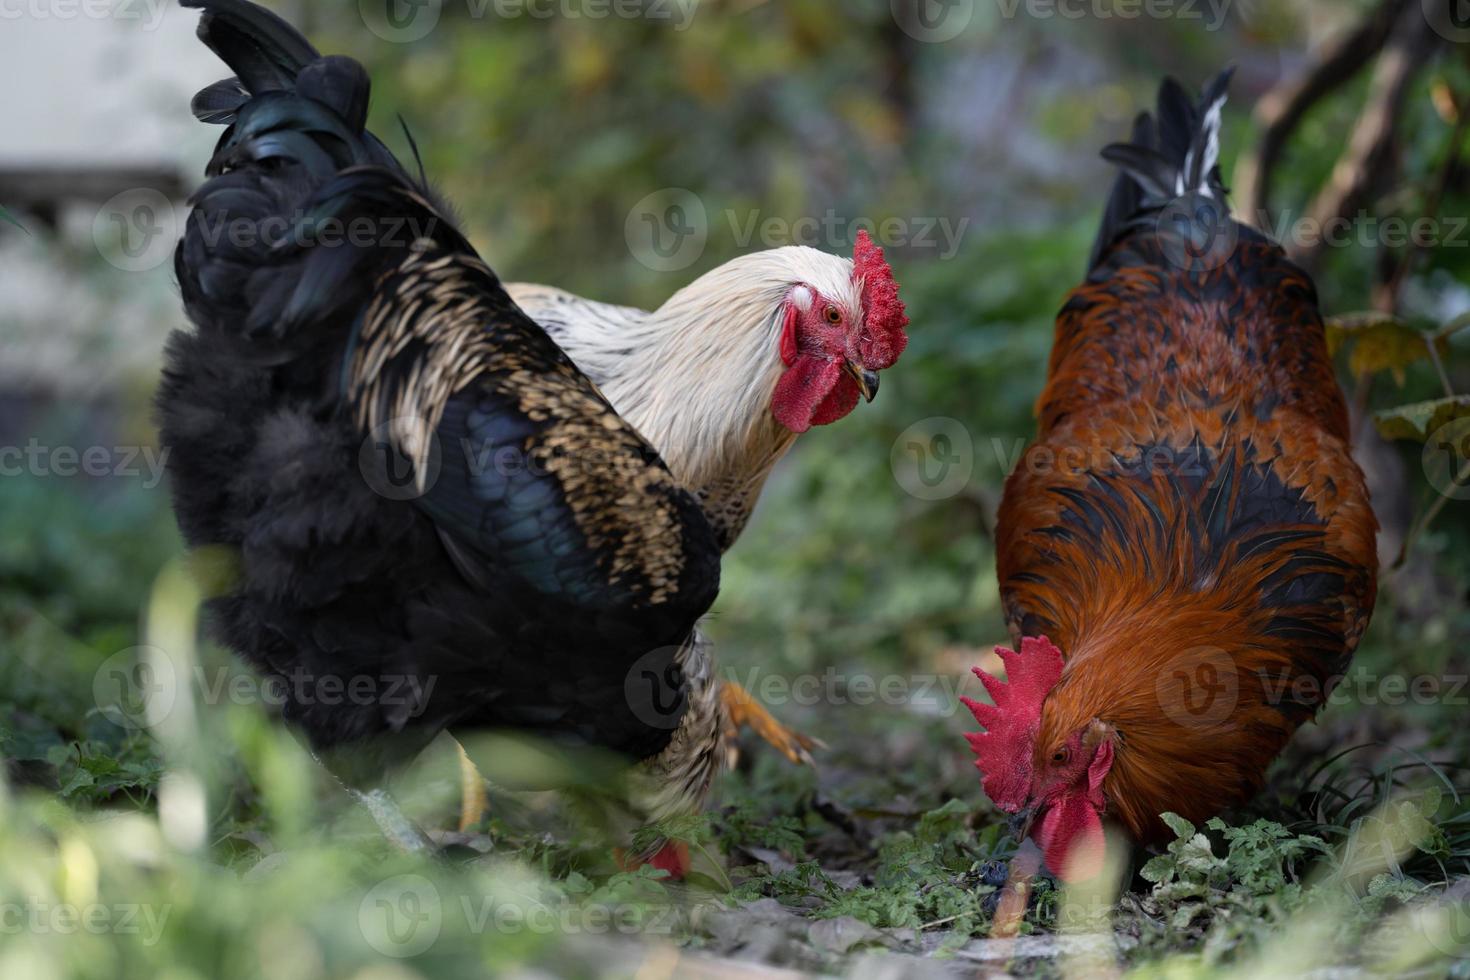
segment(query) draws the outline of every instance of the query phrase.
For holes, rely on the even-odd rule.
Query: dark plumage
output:
[[[281,19],[243,0],[184,0],[204,11],[198,34],[238,74],[196,96],[195,114],[226,125],[177,252],[176,272],[192,330],[171,337],[158,405],[178,520],[190,546],[224,546],[238,552],[239,581],[209,609],[220,638],[265,674],[297,679],[284,714],[350,785],[369,786],[443,730],[511,729],[608,748],[634,759],[655,759],[676,741],[685,757],[657,763],[688,781],[679,798],[701,798],[713,771],[718,714],[709,683],[696,689],[691,632],[718,592],[719,548],[700,507],[560,349],[517,307],[432,197],[364,127],[370,86],[364,71],[349,58],[324,58]],[[651,686],[627,683],[634,664],[672,681],[680,700],[672,712]],[[322,698],[328,680],[370,692],[366,697]]]

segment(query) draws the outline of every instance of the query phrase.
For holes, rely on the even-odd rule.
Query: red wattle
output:
[[[773,393],[772,410],[776,420],[792,432],[803,433],[812,426],[833,423],[852,411],[857,405],[860,395],[856,382],[845,372],[837,361],[813,355],[799,355],[781,376]]]
[[[682,880],[687,874],[691,866],[688,845],[681,841],[668,841],[647,863],[654,868],[667,871],[674,880]]]
[[[1046,864],[1058,877],[1067,882],[1084,881],[1097,876],[1104,868],[1105,838],[1099,813],[1093,804],[1084,797],[1068,795],[1048,808],[1034,834],[1044,853]]]
[[[681,841],[669,840],[650,859],[643,861],[629,855],[621,848],[614,849],[614,857],[618,865],[627,871],[633,871],[644,864],[668,872],[673,880],[683,880],[687,875],[692,865],[687,844]]]

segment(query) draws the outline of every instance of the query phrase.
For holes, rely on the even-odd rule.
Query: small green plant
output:
[[[1277,823],[1261,819],[1242,827],[1231,827],[1219,818],[1211,818],[1204,826],[1224,839],[1226,853],[1217,855],[1212,839],[1178,814],[1169,813],[1162,817],[1177,836],[1164,853],[1151,859],[1140,872],[1143,878],[1153,883],[1151,897],[1172,928],[1183,929],[1203,917],[1243,914],[1256,918],[1276,919],[1300,906],[1303,891],[1297,867],[1306,858],[1328,851],[1321,838],[1310,835],[1295,835]]]

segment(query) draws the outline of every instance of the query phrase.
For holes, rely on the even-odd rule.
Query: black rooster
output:
[[[193,109],[201,120],[226,124],[176,255],[176,273],[193,331],[173,334],[158,403],[178,520],[190,546],[224,546],[238,555],[238,579],[210,609],[219,637],[262,672],[285,681],[285,715],[395,839],[418,846],[423,840],[378,787],[389,768],[412,757],[441,731],[510,730],[602,747],[642,762],[630,805],[642,820],[698,809],[717,767],[722,712],[712,666],[693,629],[718,592],[720,547],[700,506],[566,355],[514,303],[432,196],[365,127],[370,81],[352,59],[321,56],[283,20],[244,0],[183,0],[204,11],[198,34],[237,74],[198,93]],[[657,844],[638,857],[680,874],[685,856]]]

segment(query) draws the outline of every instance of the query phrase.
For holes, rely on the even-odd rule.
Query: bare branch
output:
[[[1375,65],[1366,101],[1344,151],[1327,182],[1306,211],[1312,227],[1322,228],[1357,211],[1371,192],[1384,165],[1388,162],[1396,136],[1397,123],[1410,83],[1427,62],[1440,39],[1424,16],[1418,3],[1406,5]],[[1328,236],[1316,235],[1309,246],[1296,241],[1284,243],[1291,257],[1308,268],[1313,267]]]
[[[1269,204],[1271,180],[1283,149],[1307,112],[1317,103],[1350,80],[1382,50],[1404,10],[1407,0],[1385,0],[1359,26],[1324,46],[1314,66],[1301,76],[1283,81],[1259,100],[1254,115],[1263,132],[1254,153],[1243,156],[1237,165],[1233,180],[1237,198],[1248,210],[1249,220],[1259,226],[1269,222]]]

